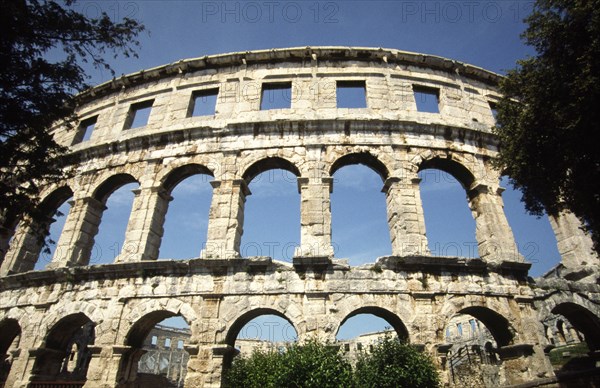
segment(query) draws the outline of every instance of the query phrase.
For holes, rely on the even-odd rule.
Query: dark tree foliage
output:
[[[356,365],[355,376],[355,386],[360,387],[387,388],[432,388],[440,386],[439,376],[435,366],[429,357],[409,344],[387,335],[379,343],[374,346],[373,350],[360,356]]]
[[[23,212],[39,217],[34,211],[39,203],[39,187],[64,177],[66,173],[61,167],[64,163],[65,148],[55,142],[51,133],[52,126],[59,122],[71,127],[75,125],[73,114],[76,103],[74,94],[88,87],[81,63],[91,63],[97,68],[112,70],[103,56],[107,54],[115,55],[135,56],[134,48],[140,44],[135,38],[145,28],[136,21],[126,18],[118,23],[114,22],[105,14],[93,19],[73,10],[74,0],[66,0],[60,3],[49,0],[0,0],[0,101],[0,225],[12,228]],[[52,61],[49,57],[59,58]]]
[[[498,166],[507,173],[515,187],[523,191],[523,200],[528,211],[539,216],[545,211],[554,216],[564,209],[572,211],[591,231],[597,252],[600,247],[600,154],[597,139],[600,132],[600,0],[537,0],[532,13],[526,20],[528,27],[521,37],[537,50],[537,56],[519,61],[517,69],[510,71],[500,85],[500,91],[505,95],[498,105],[498,125],[495,130],[500,142],[500,155]]]

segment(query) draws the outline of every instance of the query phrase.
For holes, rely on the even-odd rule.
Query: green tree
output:
[[[130,56],[136,56],[134,49],[140,44],[136,39],[144,27],[135,20],[127,18],[118,23],[114,22],[104,13],[97,18],[89,18],[73,9],[75,0],[64,0],[61,4],[50,0],[0,0],[0,126],[0,226],[11,228],[24,211],[38,217],[34,211],[39,201],[39,186],[64,178],[65,148],[57,144],[53,138],[50,129],[58,121],[72,127],[76,124],[73,115],[77,100],[74,94],[87,88],[86,77],[82,64],[91,63],[97,68],[106,69],[114,73],[104,58],[106,54]]]
[[[304,345],[292,344],[282,352],[274,351],[254,351],[251,356],[235,358],[230,369],[225,373],[225,386],[254,388],[295,387],[317,388],[326,387],[386,387],[431,388],[439,386],[439,377],[436,369],[430,358],[413,347],[387,334],[381,342],[374,346],[372,352],[360,355],[354,372],[350,363],[340,353],[338,347],[321,344],[315,341],[310,341]]]
[[[499,87],[504,96],[498,105],[498,125],[495,130],[499,138],[500,154],[497,165],[509,175],[514,186],[522,191],[524,204],[529,212],[540,216],[545,211],[552,216],[564,209],[570,209],[589,229],[595,244],[595,249],[600,252],[600,154],[596,140],[600,126],[600,0],[536,0],[532,14],[526,20],[528,26],[522,37],[528,45],[533,46],[537,52],[536,56],[519,61],[516,69],[509,72]]]
[[[412,346],[387,334],[379,343],[375,345],[370,353],[365,353],[360,356],[356,365],[355,376],[355,382],[357,387],[424,388],[431,388],[439,386],[439,377],[435,366],[429,357]]]
[[[286,387],[324,388],[331,387],[352,387],[352,369],[350,363],[339,354],[338,348],[322,344],[315,341],[310,341],[303,345],[291,344],[283,351],[255,351],[250,357],[236,357],[225,376],[226,386],[231,387],[265,388]]]

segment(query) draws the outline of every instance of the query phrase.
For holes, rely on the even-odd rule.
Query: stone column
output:
[[[404,178],[392,177],[386,179],[382,190],[386,195],[388,222],[390,232],[392,248],[392,254],[396,256],[419,255],[430,255],[427,241],[423,209],[420,194],[419,184],[421,180],[417,176]]]
[[[71,202],[71,208],[65,222],[63,230],[57,244],[54,256],[49,268],[54,268],[68,266],[89,265],[94,243],[94,238],[97,233],[103,212],[106,208],[103,203],[91,197],[85,197]]]
[[[243,231],[244,207],[246,196],[251,194],[245,181],[241,179],[236,179],[232,180],[214,180],[210,182],[213,188],[213,193],[209,217],[206,248],[201,253],[201,258],[219,258],[228,259],[241,257],[240,252],[240,244]]]
[[[494,191],[489,186],[482,184],[474,184],[469,192],[470,203],[469,203],[476,225],[476,237],[478,244],[479,257],[489,262],[500,263],[504,261],[523,262],[524,258],[519,254],[515,240],[505,215],[503,202],[501,196],[504,189],[500,188]]]
[[[549,217],[550,223],[555,234],[557,242],[558,250],[561,256],[563,265],[568,268],[577,268],[588,265],[598,265],[599,259],[593,248],[593,243],[591,239],[582,228],[582,224],[576,216],[569,211],[561,211],[558,215]]]
[[[44,233],[47,229],[47,226],[54,220],[50,219],[46,222],[39,223],[29,219],[26,221],[22,221],[18,227],[0,268],[0,276],[5,276],[14,273],[25,272],[33,269],[39,257],[44,241]]]
[[[159,255],[159,249],[164,231],[163,227],[169,203],[173,198],[161,187],[150,187],[148,188],[132,190],[135,196],[130,217],[126,230],[124,243],[121,252],[114,262],[129,262],[147,260],[157,260]]]
[[[301,196],[300,223],[301,221],[301,236],[300,247],[296,249],[295,257],[333,257],[334,251],[331,242],[331,218],[330,195],[333,183],[333,178],[329,178],[312,177],[310,178],[298,177],[298,190]]]

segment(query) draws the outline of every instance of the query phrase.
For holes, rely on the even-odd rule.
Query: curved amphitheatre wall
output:
[[[537,287],[527,276],[529,266],[519,254],[504,213],[498,172],[490,165],[498,149],[490,131],[495,122],[491,108],[499,96],[496,90],[500,75],[444,58],[385,49],[330,47],[309,47],[218,55],[182,61],[115,79],[81,94],[77,113],[83,124],[78,130],[53,129],[59,142],[69,146],[76,162],[71,179],[44,189],[43,204],[49,215],[68,197],[73,201],[54,257],[45,271],[32,271],[40,250],[35,224],[3,221],[0,290],[0,325],[10,334],[1,344],[11,363],[7,386],[26,386],[29,381],[57,380],[65,339],[87,324],[94,326],[86,387],[129,386],[133,381],[141,343],[152,326],[168,316],[181,315],[191,326],[186,386],[220,386],[222,368],[231,360],[233,342],[244,323],[264,313],[282,316],[294,326],[301,341],[313,337],[333,341],[340,325],[350,316],[365,312],[385,318],[401,334],[433,355],[446,381],[450,379],[446,362],[444,328],[455,313],[469,313],[485,323],[495,337],[502,363],[498,380],[506,386],[554,376],[543,349],[548,345],[542,320],[554,313],[572,317],[594,350],[600,341],[591,333],[598,327],[600,299],[594,276],[598,261],[571,214],[551,219],[564,262]],[[348,164],[365,164],[380,175],[386,197],[392,256],[372,260],[375,264],[354,267],[334,258],[331,240],[330,196],[334,171]],[[292,264],[278,262],[266,257],[244,258],[239,254],[248,184],[257,174],[273,168],[286,169],[297,176],[301,203],[301,239]],[[480,258],[434,257],[428,251],[417,173],[426,167],[448,171],[464,185],[474,218]],[[214,177],[206,247],[198,258],[182,261],[157,261],[171,191],[182,179],[200,172]],[[107,197],[117,188],[129,182],[139,182],[122,251],[113,264],[88,265]],[[365,108],[343,108],[336,105],[337,89],[348,85],[365,89]],[[290,105],[279,109],[261,109],[262,89],[289,89]],[[439,114],[418,111],[413,91],[437,94]],[[217,95],[214,115],[192,115],[195,96]],[[147,125],[130,128],[136,110],[151,107]],[[96,123],[90,139],[82,142],[83,126]],[[588,320],[575,318],[584,310]]]

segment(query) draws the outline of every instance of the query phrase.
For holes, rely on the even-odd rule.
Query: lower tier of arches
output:
[[[129,263],[25,273],[0,279],[0,353],[4,356],[5,386],[36,387],[36,382],[67,381],[89,387],[132,387],[135,383],[138,362],[144,353],[142,344],[152,328],[165,318],[180,316],[189,325],[190,337],[184,348],[189,355],[185,387],[220,386],[223,371],[235,353],[235,341],[242,327],[256,317],[267,314],[281,317],[293,327],[300,342],[314,338],[334,342],[341,326],[350,318],[363,314],[371,314],[386,320],[397,334],[430,354],[438,366],[444,381],[451,382],[446,326],[458,315],[469,315],[485,325],[491,334],[498,359],[498,382],[502,385],[514,385],[555,376],[545,351],[549,345],[544,324],[547,314],[564,314],[567,320],[575,317],[571,325],[583,333],[590,349],[599,349],[595,334],[599,316],[600,287],[588,284],[582,292],[573,291],[578,285],[558,282],[563,291],[538,289],[527,277],[527,269],[513,266],[489,266],[478,260],[442,258],[424,260],[389,257],[375,263],[352,268],[341,262],[298,261],[292,264],[261,258],[246,260],[202,260]]]

